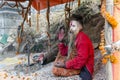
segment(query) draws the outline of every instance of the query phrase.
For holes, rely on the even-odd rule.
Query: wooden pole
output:
[[[105,21],[105,35],[106,45],[112,44],[112,27],[107,23],[109,22]],[[113,80],[112,67],[112,65],[110,61],[108,61],[108,63],[106,65],[106,71],[107,77],[106,75],[107,79],[105,80]],[[106,0],[106,9],[112,16],[113,12],[113,0]]]

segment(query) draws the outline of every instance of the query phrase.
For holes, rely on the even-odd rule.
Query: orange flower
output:
[[[107,55],[103,58],[108,59],[110,58],[110,55]]]
[[[117,62],[117,58],[113,55],[111,55],[110,58],[110,62],[112,63],[116,63]]]
[[[101,43],[104,43],[106,41],[103,39],[101,39]]]
[[[108,59],[103,58],[102,61],[103,64],[106,64],[108,61]]]
[[[104,46],[99,46],[100,51],[101,50],[104,50]]]
[[[101,42],[99,45],[104,47],[105,43],[104,45],[104,42]]]
[[[106,19],[109,23],[109,25],[110,23],[113,29],[116,27],[117,27],[118,23],[115,18],[111,15],[109,15],[111,14],[106,11],[105,13],[105,17]]]
[[[104,50],[101,50],[102,55],[104,55],[106,52],[105,48]]]

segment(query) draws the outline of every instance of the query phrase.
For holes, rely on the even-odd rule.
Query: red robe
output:
[[[75,44],[77,52],[77,55],[74,59],[66,61],[65,66],[66,64],[66,68],[71,69],[80,69],[85,66],[86,66],[86,67],[92,76],[94,68],[94,51],[92,43],[88,36],[83,32],[82,31],[78,33],[75,40]],[[67,46],[66,46],[63,44],[59,44],[59,49],[61,53],[61,55],[65,56],[67,54],[67,50],[68,50]]]

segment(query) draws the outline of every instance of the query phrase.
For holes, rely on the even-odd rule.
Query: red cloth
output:
[[[71,69],[80,69],[84,66],[86,66],[91,75],[93,74],[94,68],[94,51],[92,43],[88,36],[83,32],[79,32],[76,37],[75,44],[77,52],[77,55],[74,59],[66,61],[66,65],[65,63],[66,67],[66,68]],[[66,49],[65,47],[64,49]]]
[[[58,46],[60,53],[62,56],[67,56],[68,47],[64,45],[66,44],[63,43],[59,43]]]

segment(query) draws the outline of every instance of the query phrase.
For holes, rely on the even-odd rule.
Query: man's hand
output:
[[[54,64],[56,67],[65,68],[65,63],[61,62],[57,62]]]
[[[44,56],[44,54],[40,54],[38,60],[41,61],[43,60]]]
[[[38,62],[43,61],[44,57],[44,54],[40,54],[39,56],[37,55],[34,56],[33,59],[34,62]]]

